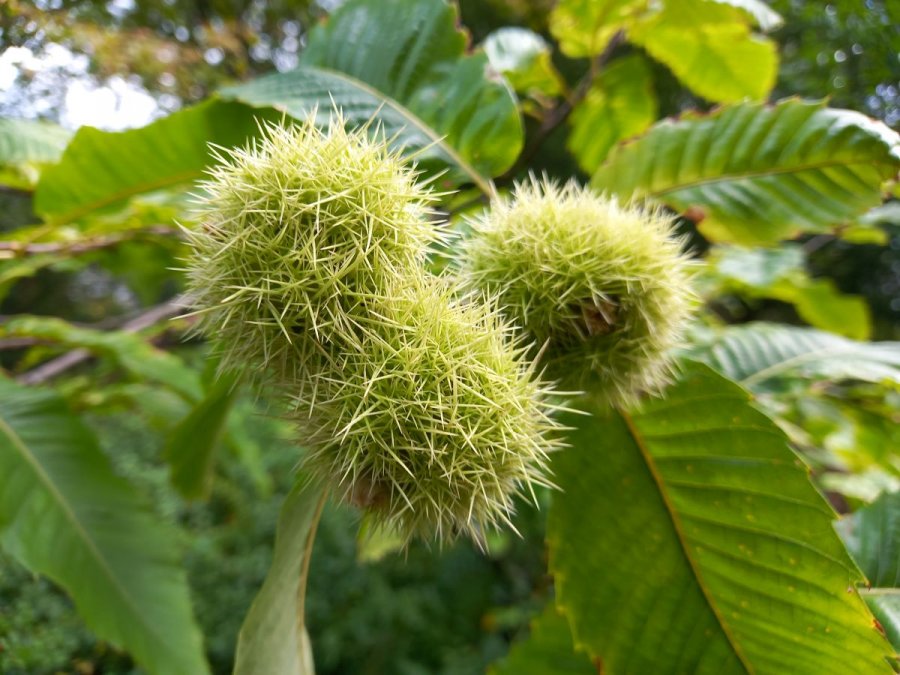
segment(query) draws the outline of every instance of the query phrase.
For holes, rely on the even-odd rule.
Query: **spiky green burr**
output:
[[[297,414],[310,452],[303,459],[303,468],[331,484],[344,499],[364,507],[409,539],[417,536],[447,540],[466,534],[481,542],[486,528],[508,524],[515,496],[523,491],[531,493],[534,485],[546,485],[547,454],[559,446],[551,391],[535,377],[533,366],[494,307],[468,298],[460,299],[446,280],[423,274],[408,279],[387,294],[388,299],[363,320],[357,343],[345,347],[333,369],[319,371],[306,396],[297,401]]]
[[[416,181],[417,174],[370,129],[347,131],[340,115],[336,113],[325,130],[318,129],[312,120],[294,126],[264,125],[262,136],[247,148],[219,151],[219,161],[203,184],[197,212],[202,226],[185,231],[193,253],[188,264],[189,292],[200,315],[198,330],[210,338],[227,366],[245,365],[254,372],[267,369],[289,383],[326,354],[330,340],[352,332],[363,303],[380,294],[394,278],[422,265],[428,245],[442,238],[441,230],[431,221],[430,206],[434,199],[429,189]]]
[[[683,250],[683,242],[673,234],[673,220],[660,211],[621,205],[613,199],[601,197],[574,182],[562,185],[533,178],[516,186],[512,198],[496,200],[489,211],[471,222],[473,233],[460,245],[457,262],[463,286],[497,296],[508,317],[522,328],[543,351],[541,358],[549,375],[574,388],[587,390],[612,404],[628,405],[643,392],[658,392],[670,378],[671,368],[670,350],[678,344],[695,303],[690,279],[692,263]]]
[[[322,132],[309,121],[296,127],[266,126],[261,139],[247,149],[223,151],[200,200],[201,228],[186,232],[193,252],[188,262],[190,289],[199,317],[198,327],[220,353],[224,369],[241,368],[256,376],[266,370],[268,383],[293,396],[290,418],[298,424],[298,439],[307,449],[301,465],[341,498],[362,507],[406,536],[448,540],[465,533],[481,541],[485,528],[509,521],[515,496],[546,483],[546,456],[559,445],[550,391],[540,383],[524,350],[492,305],[459,296],[446,280],[429,274],[423,269],[428,248],[444,236],[430,214],[434,197],[401,158],[366,130],[348,132],[339,116]]]

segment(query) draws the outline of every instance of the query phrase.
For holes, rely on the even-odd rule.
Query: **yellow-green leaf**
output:
[[[698,95],[715,102],[736,102],[747,98],[764,99],[774,86],[778,68],[777,46],[769,39],[752,34],[742,12],[729,5],[707,0],[666,0],[662,10],[636,24],[629,32],[629,39],[642,47],[652,56],[670,68],[679,80]]]
[[[618,142],[644,132],[657,119],[658,107],[650,70],[644,58],[638,55],[632,55],[613,61],[601,74],[593,84],[585,99],[574,110],[570,119],[572,130],[568,140],[568,147],[585,171],[592,172],[597,169],[613,146]]]
[[[551,32],[558,41],[563,53],[571,57],[588,57],[601,54],[617,31],[623,30],[632,25],[635,19],[647,11],[651,3],[647,0],[560,0],[550,14],[549,23]]]

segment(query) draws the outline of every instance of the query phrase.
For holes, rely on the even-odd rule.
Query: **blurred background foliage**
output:
[[[225,85],[296,66],[311,26],[340,4],[340,0],[109,0],[8,0],[0,9],[0,117],[39,118],[74,126],[79,119],[70,106],[71,87],[108,88],[114,101],[127,97],[141,102],[145,122],[203,99]],[[352,514],[336,508],[327,510],[313,556],[308,614],[319,673],[471,674],[501,656],[544,600],[549,588],[542,551],[542,514],[523,504],[516,522],[523,537],[499,536],[486,556],[464,543],[442,552],[421,545],[360,564]],[[150,496],[156,512],[178,526],[184,540],[193,599],[215,673],[229,673],[237,630],[269,566],[276,517],[298,458],[289,433],[257,400],[241,399],[234,412],[259,457],[220,463],[209,501],[190,504],[174,492],[161,458],[173,406],[183,414],[184,402],[122,376],[114,350],[87,374],[76,370],[63,386],[71,403],[84,412],[117,470]],[[855,235],[807,234],[788,247],[770,251],[711,250],[712,269],[702,289],[714,312],[731,324],[759,320],[811,325],[855,338],[900,339],[900,211],[894,203],[873,214]],[[832,105],[864,111],[896,129],[900,123],[900,3],[884,0],[774,0],[769,4],[784,17],[784,25],[770,34],[780,45],[780,66],[774,95],[828,96]],[[122,243],[70,256],[62,249],[21,259],[0,269],[0,315],[51,315],[98,330],[120,326],[126,319],[176,296],[179,244],[174,238],[139,227],[132,240],[125,226]],[[899,447],[896,394],[886,399],[863,386],[820,386],[813,396],[793,383],[779,382],[756,392],[794,426],[794,440],[817,470],[832,469],[825,484],[838,508],[870,501],[883,491],[900,489],[900,468],[884,448]],[[64,593],[0,556],[0,671],[10,674],[138,672],[128,658],[97,641],[83,625]],[[553,0],[460,0],[461,18],[476,45],[504,26],[525,26],[553,42],[548,19]],[[649,120],[709,104],[684,88],[666,68],[643,57],[639,48],[621,45],[624,81],[632,68],[649,69],[652,86],[647,99]],[[554,176],[587,176],[569,149],[579,121],[574,116],[571,125],[560,125],[530,163]],[[6,335],[0,353],[0,367],[20,373],[61,350],[60,345]],[[29,191],[0,190],[0,234],[36,223]],[[535,89],[551,93],[575,86],[588,64],[553,50],[554,65],[565,82],[543,73]],[[140,225],[171,220],[171,205],[149,201],[134,206],[125,219]],[[545,101],[540,94],[526,98],[527,130],[536,130]],[[181,345],[182,336],[170,327],[151,337],[157,346]],[[191,342],[177,350],[186,360],[200,362],[203,349]],[[686,219],[681,225],[698,251],[708,246]],[[97,378],[109,385],[100,392],[90,384]]]

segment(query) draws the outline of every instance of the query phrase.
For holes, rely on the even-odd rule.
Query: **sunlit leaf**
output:
[[[571,57],[586,57],[598,55],[603,51],[616,33],[631,26],[637,18],[646,13],[651,5],[650,0],[560,0],[551,12],[549,19],[550,30],[558,42],[563,53]]]
[[[564,84],[551,59],[551,48],[544,38],[530,30],[518,27],[507,27],[496,30],[487,36],[482,45],[492,67],[505,76],[516,91],[526,94],[536,94],[551,97],[562,93]]]
[[[0,119],[0,185],[24,189],[31,189],[37,181],[42,167],[58,160],[71,137],[71,132],[57,125],[43,121],[16,119]]]
[[[568,139],[567,146],[585,171],[592,172],[597,169],[615,143],[643,132],[657,119],[657,102],[650,71],[645,59],[638,55],[634,55],[615,60],[596,79],[585,99],[576,107],[571,116],[572,131]]]
[[[690,89],[707,100],[718,102],[737,102],[746,98],[761,99],[766,97],[774,85],[778,70],[777,48],[772,40],[752,34],[741,13],[728,4],[701,0],[666,0],[661,10],[636,24],[629,32],[629,39],[642,47],[653,57],[669,67],[679,80]]]
[[[198,375],[175,355],[157,348],[139,335],[122,331],[102,331],[78,327],[56,317],[28,316],[19,315],[0,325],[0,335],[8,337],[30,337],[76,348],[84,348],[111,359],[134,376],[166,385],[189,400],[199,400],[202,395],[202,388]]]

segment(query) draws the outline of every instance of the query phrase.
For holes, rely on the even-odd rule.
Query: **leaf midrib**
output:
[[[95,542],[76,515],[62,493],[57,488],[42,466],[31,454],[26,443],[10,424],[0,415],[0,432],[7,436],[28,465],[32,467],[39,480],[55,500],[58,506],[85,544],[104,574],[132,612],[137,621],[146,628],[148,633],[154,636],[160,645],[165,645],[166,641],[145,618],[143,613],[109,566]]]
[[[631,416],[625,410],[619,412],[656,485],[672,524],[684,555],[691,569],[697,584],[725,637],[745,671],[749,675],[754,675],[755,672],[747,660],[703,582],[701,572],[688,547],[681,522],[665,488],[662,478],[648,449]]]
[[[474,167],[461,157],[451,145],[445,142],[446,135],[440,135],[407,107],[392,97],[353,76],[341,71],[313,64],[300,64],[300,68],[316,71],[342,81],[370,95],[377,100],[381,100],[417,128],[436,145],[440,147],[443,152],[468,175],[484,194],[493,195],[492,185]],[[233,99],[254,107],[260,107],[238,96],[234,96]],[[267,106],[278,107],[273,104],[266,104]]]
[[[858,165],[869,166],[873,164],[861,158],[859,160],[847,161],[828,160],[782,168],[775,167],[742,173],[727,173],[680,184],[662,189],[647,192],[647,196],[658,197],[675,192],[696,187],[746,179],[751,179],[795,173],[806,171],[840,167],[845,168]],[[884,162],[875,162],[876,165]]]

